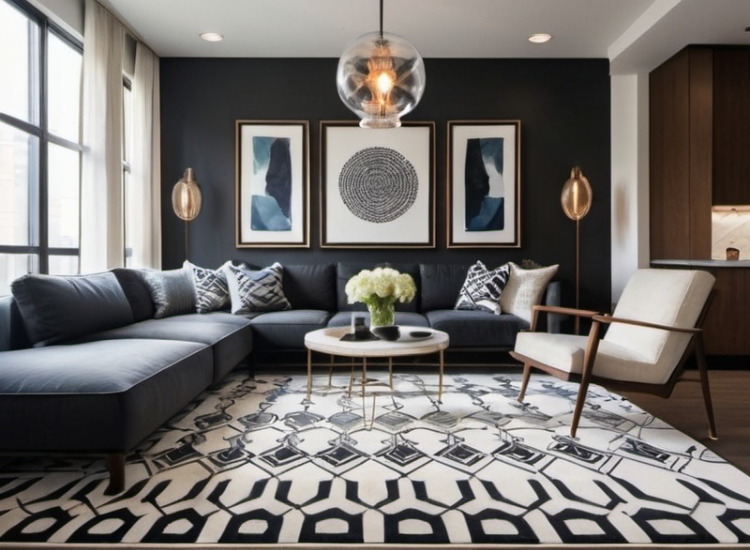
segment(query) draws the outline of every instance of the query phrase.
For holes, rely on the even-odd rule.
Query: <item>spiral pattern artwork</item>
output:
[[[419,185],[417,173],[413,165],[400,152],[384,147],[370,147],[358,151],[344,164],[339,176],[339,193],[345,205],[354,215],[363,220],[374,223],[386,223],[398,219],[410,209],[416,200]]]

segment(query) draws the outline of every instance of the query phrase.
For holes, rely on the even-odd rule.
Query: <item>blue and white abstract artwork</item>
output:
[[[465,190],[465,208],[464,229],[468,232],[490,231],[501,230],[505,228],[505,188],[503,174],[504,152],[504,138],[499,137],[491,138],[472,138],[466,140],[465,176],[464,180]]]
[[[254,152],[252,174],[253,179],[250,218],[252,231],[291,231],[292,227],[291,201],[292,197],[292,170],[289,138],[258,136],[252,136]]]

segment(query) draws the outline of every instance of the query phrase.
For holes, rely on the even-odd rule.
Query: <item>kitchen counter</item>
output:
[[[658,260],[651,260],[651,267],[677,267],[700,268],[750,268],[750,260],[715,260],[711,259],[703,260],[671,259],[660,259]]]

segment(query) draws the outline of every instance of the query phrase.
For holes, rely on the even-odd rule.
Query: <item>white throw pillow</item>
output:
[[[227,278],[231,301],[231,312],[235,314],[258,312],[278,311],[291,309],[291,305],[284,295],[282,284],[283,268],[281,264],[277,262],[270,266],[259,270],[252,270],[245,267],[239,267],[229,264],[225,264],[224,268]]]
[[[470,267],[454,308],[458,310],[476,310],[487,311],[498,315],[502,313],[499,300],[510,275],[510,268],[507,263],[491,271],[480,261]]]
[[[500,305],[503,312],[515,315],[530,323],[532,318],[532,307],[540,303],[543,297],[547,285],[557,272],[559,265],[557,264],[547,267],[532,269],[524,269],[509,261],[510,271],[510,277],[500,297]]]

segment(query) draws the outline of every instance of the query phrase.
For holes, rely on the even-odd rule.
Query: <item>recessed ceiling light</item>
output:
[[[222,34],[211,32],[206,32],[208,33],[204,33],[200,34],[200,38],[201,38],[206,41],[213,42],[218,42],[223,40],[224,38]]]
[[[552,39],[552,35],[545,33],[538,33],[530,35],[528,39],[530,42],[539,44],[548,42]]]

